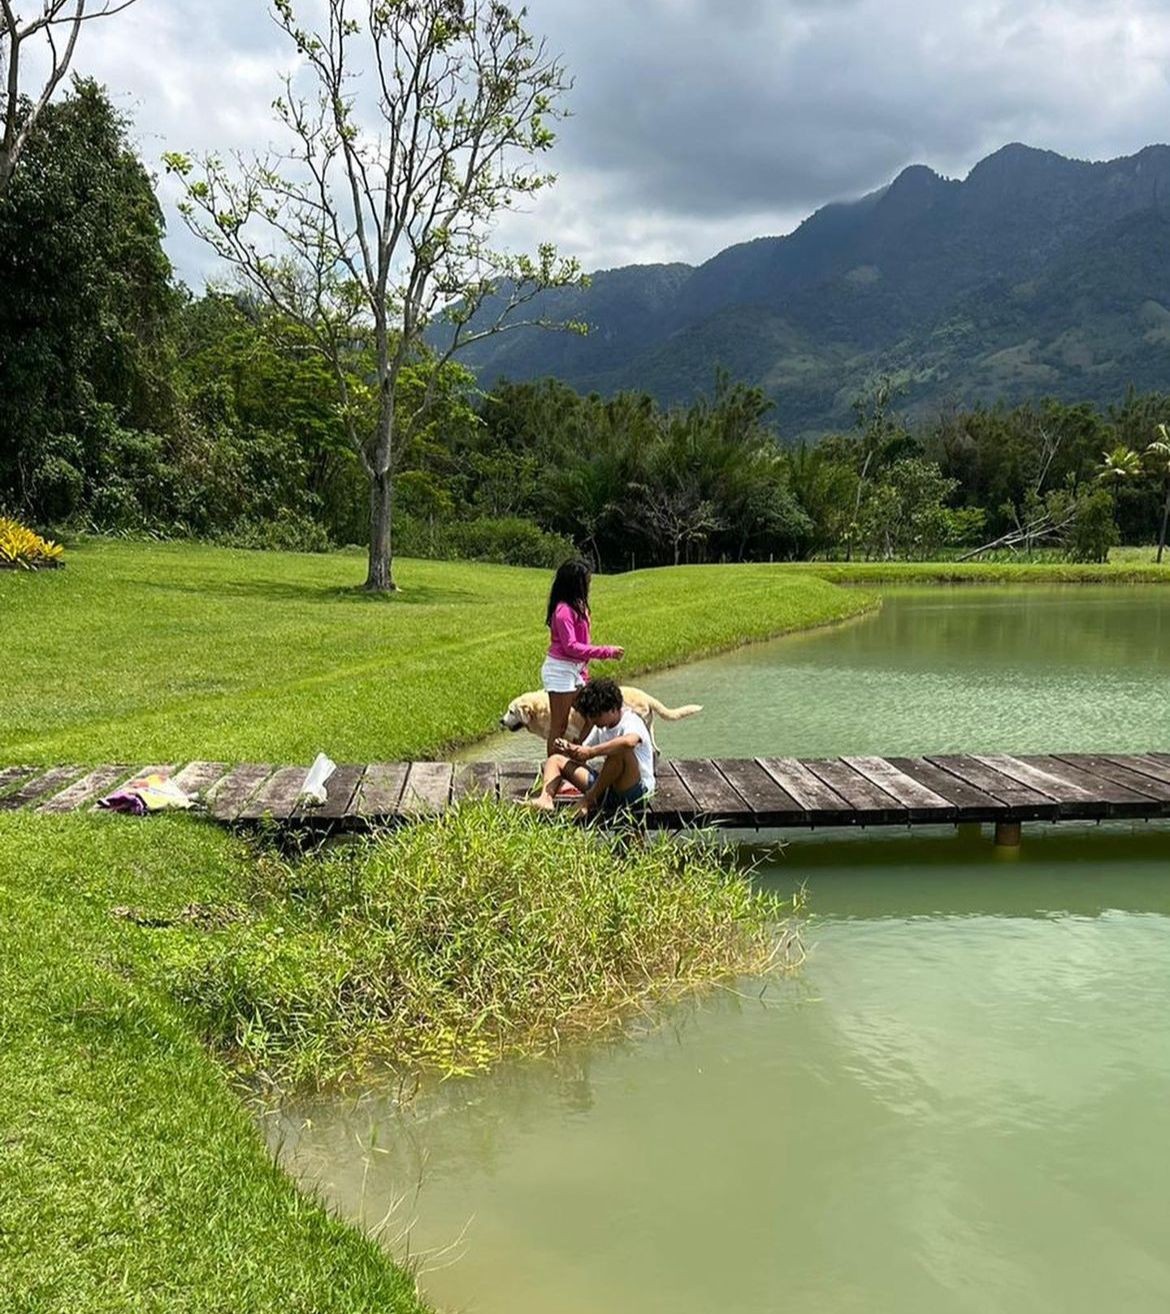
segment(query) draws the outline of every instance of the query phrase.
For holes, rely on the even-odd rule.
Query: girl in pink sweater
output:
[[[552,756],[554,741],[565,736],[570,712],[577,692],[588,681],[588,660],[618,660],[625,655],[621,646],[594,645],[590,643],[589,589],[592,571],[584,560],[565,561],[557,571],[549,595],[546,618],[551,638],[548,654],[542,668],[542,687],[548,694],[550,706],[548,753]]]

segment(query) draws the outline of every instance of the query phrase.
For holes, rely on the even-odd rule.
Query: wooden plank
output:
[[[110,791],[115,784],[126,779],[127,767],[123,764],[106,764],[91,771],[60,792],[53,795],[37,808],[37,812],[53,814],[70,812],[93,802]]]
[[[851,824],[854,810],[850,804],[809,770],[803,762],[793,758],[757,758],[762,767],[805,811],[810,824]]]
[[[399,801],[406,779],[409,763],[374,763],[367,767],[346,815],[367,818],[390,818],[397,815]]]
[[[498,764],[494,762],[473,762],[456,766],[452,789],[452,801],[456,802],[474,798],[484,798],[495,800],[498,796]]]
[[[1060,754],[1059,760],[1085,774],[1101,778],[1115,785],[1119,785],[1153,803],[1164,803],[1170,809],[1170,781],[1157,779],[1130,769],[1121,761],[1105,755],[1073,754]]]
[[[499,801],[504,802],[520,802],[534,795],[537,791],[541,768],[539,764],[528,762],[505,761],[499,763],[498,778]]]
[[[806,816],[804,808],[766,772],[755,759],[721,760],[716,764],[723,775],[742,797],[751,811],[753,824],[761,827],[799,825],[804,823]]]
[[[231,769],[207,794],[207,803],[210,814],[218,820],[231,822],[274,770],[270,764],[240,764]]]
[[[898,770],[947,800],[955,809],[955,820],[968,820],[972,821],[993,820],[1006,809],[1004,803],[922,758],[893,757],[886,760]]]
[[[853,823],[858,824],[889,824],[909,819],[906,808],[898,801],[839,759],[818,759],[804,762],[808,769],[837,794],[848,802],[854,810]]]
[[[656,767],[656,787],[648,805],[648,814],[658,826],[688,825],[694,821],[699,809],[688,788],[678,774],[675,762],[661,760]]]
[[[844,757],[842,761],[876,785],[902,805],[913,820],[930,822],[934,821],[943,822],[954,819],[956,812],[954,805],[946,798],[902,772],[886,759],[872,756]]]
[[[1005,806],[1006,813],[998,819],[1022,820],[1055,819],[1058,813],[1058,804],[1053,798],[1021,784],[1016,780],[986,765],[984,761],[968,755],[930,755],[926,761],[999,801]]]
[[[1160,761],[1151,754],[1135,754],[1133,755],[1107,755],[1113,760],[1140,774],[1165,782],[1170,782],[1170,763]]]
[[[1150,804],[1148,797],[1118,784],[1082,770],[1051,755],[1021,755],[1018,760],[1082,791],[1084,799],[1062,804],[1062,816],[1091,818],[1100,816],[1133,817],[1148,815]]]
[[[203,798],[215,784],[227,774],[229,768],[225,763],[202,761],[194,761],[186,765],[173,776],[174,783],[191,797]]]
[[[340,764],[325,783],[326,801],[319,806],[300,801],[292,814],[294,820],[332,821],[341,819],[348,814],[367,768],[359,764]]]
[[[236,812],[235,821],[257,820],[267,817],[277,820],[286,820],[294,810],[308,772],[306,766],[290,766],[277,769]]]
[[[674,765],[678,775],[693,799],[701,817],[710,820],[719,819],[734,820],[746,825],[754,825],[752,810],[712,761],[701,759],[689,760],[675,760]]]
[[[986,766],[1060,803],[1091,805],[1094,796],[1075,784],[1064,780],[1042,766],[1027,762],[1021,758],[1007,754],[975,754],[976,759]]]
[[[33,776],[38,774],[44,769],[24,766],[10,766],[0,770],[0,793],[21,783],[31,780]]]
[[[0,798],[0,811],[12,811],[37,803],[61,790],[84,773],[84,768],[77,765],[70,765],[43,769],[17,789]]]
[[[437,762],[412,762],[399,806],[400,813],[406,817],[443,811],[449,803],[453,776],[453,764]]]

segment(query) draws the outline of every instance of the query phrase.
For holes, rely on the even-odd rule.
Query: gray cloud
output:
[[[922,161],[954,177],[1003,143],[1015,139],[1083,158],[1110,158],[1170,136],[1170,12],[1162,0],[1013,0],[744,0],[530,0],[529,25],[562,52],[576,83],[552,162],[560,181],[526,213],[506,216],[499,228],[502,243],[527,246],[549,234],[591,268],[645,260],[702,260],[730,242],[787,230],[818,205],[879,187],[908,162]],[[155,166],[164,149],[264,148],[272,133],[269,109],[279,70],[290,62],[260,0],[142,0],[131,11],[91,30],[78,64],[106,81],[136,117],[143,153]],[[171,251],[185,276],[196,282],[211,269],[206,254],[180,229],[169,182],[160,181],[172,226]]]

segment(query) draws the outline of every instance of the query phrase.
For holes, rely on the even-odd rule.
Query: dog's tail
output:
[[[703,710],[701,705],[690,704],[675,708],[668,707],[652,696],[646,695],[647,703],[654,715],[668,721],[675,721],[695,715]]]

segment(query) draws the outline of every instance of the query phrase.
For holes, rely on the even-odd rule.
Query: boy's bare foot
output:
[[[584,824],[590,819],[591,811],[589,804],[583,801],[572,808],[571,813],[571,820],[577,824]]]
[[[545,794],[533,798],[529,798],[522,801],[522,805],[535,810],[549,812],[554,811],[555,805],[553,799]]]

